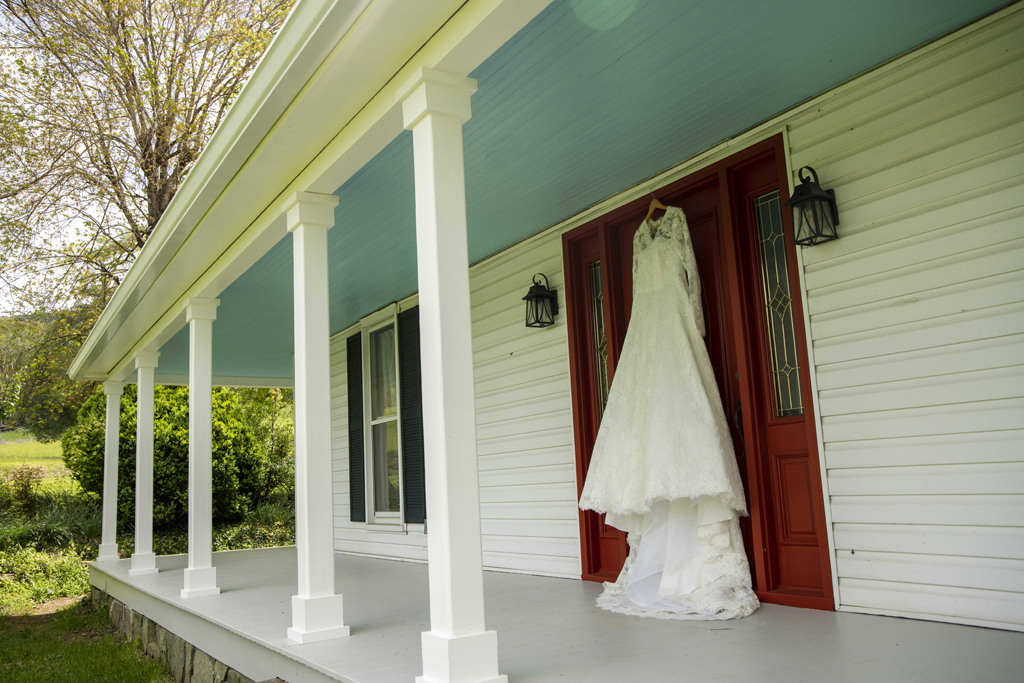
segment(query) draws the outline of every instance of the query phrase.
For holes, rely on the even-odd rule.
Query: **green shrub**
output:
[[[43,468],[28,464],[24,464],[16,468],[11,469],[3,473],[5,492],[3,496],[3,503],[18,515],[32,514],[37,493],[44,474]]]
[[[258,446],[245,422],[236,394],[231,390],[218,388],[213,391],[213,514],[215,520],[238,520],[265,500],[277,484],[271,462]],[[171,525],[186,519],[188,487],[188,389],[172,387],[157,387],[155,394],[154,453],[154,524],[158,526]],[[87,400],[79,413],[76,425],[65,433],[61,441],[65,464],[84,491],[97,495],[102,493],[104,444],[105,396],[98,392]],[[118,481],[118,518],[121,529],[129,529],[134,520],[135,459],[137,410],[134,392],[126,390],[121,400]]]
[[[73,544],[82,549],[84,554],[94,558],[96,550],[96,544],[101,532],[101,511],[98,501],[93,497],[66,487],[51,486],[39,489],[33,494],[30,514],[10,506],[0,512],[0,550],[8,550],[15,547],[31,546],[41,550],[61,548]]]
[[[294,527],[290,527],[278,521],[270,525],[251,524],[243,522],[243,523],[218,530],[213,536],[213,550],[217,551],[272,547],[290,545],[295,544],[295,532]]]
[[[0,613],[7,613],[24,607],[26,602],[38,603],[62,597],[71,597],[83,594],[89,590],[88,571],[86,566],[72,546],[67,550],[51,554],[37,551],[31,548],[21,548],[9,551],[0,551]]]

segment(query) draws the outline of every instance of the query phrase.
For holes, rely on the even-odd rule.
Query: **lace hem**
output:
[[[760,602],[752,589],[748,562],[743,551],[738,521],[734,519],[699,527],[697,533],[702,544],[701,559],[704,567],[717,578],[685,595],[675,596],[661,596],[655,605],[639,605],[630,600],[626,591],[641,540],[636,533],[629,536],[630,553],[616,582],[605,582],[602,594],[596,598],[596,605],[604,610],[633,616],[683,620],[724,620],[747,617],[760,607]]]

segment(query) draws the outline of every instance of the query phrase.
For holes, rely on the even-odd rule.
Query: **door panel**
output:
[[[601,259],[600,232],[595,228],[565,243],[568,312],[573,321],[570,325],[570,362],[573,379],[573,401],[577,463],[578,496],[582,492],[614,367],[613,360],[609,356],[605,273],[606,269]],[[605,524],[605,517],[591,511],[579,511],[583,579],[598,581],[615,581],[628,554],[626,534]]]
[[[769,148],[730,167],[727,173],[736,247],[732,255],[735,259],[744,343],[736,352],[745,356],[750,384],[746,393],[754,428],[750,445],[757,455],[748,465],[749,478],[760,490],[758,513],[763,557],[758,584],[759,597],[771,600],[773,594],[791,594],[821,600],[812,606],[831,608],[831,588],[823,514],[813,421],[803,399],[810,396],[808,364],[804,342],[795,253],[791,238],[786,235],[784,168],[778,149]]]
[[[656,191],[661,202],[682,208],[687,218],[701,280],[703,309],[707,331],[705,342],[721,395],[745,489],[751,517],[740,520],[756,591],[763,601],[826,609],[832,609],[831,581],[814,425],[805,403],[811,395],[795,257],[790,216],[781,207],[788,197],[781,137],[776,137]],[[622,207],[564,236],[570,340],[580,491],[596,431],[592,398],[595,394],[593,363],[587,356],[589,319],[583,301],[588,294],[582,275],[587,263],[600,262],[606,324],[608,376],[613,377],[632,311],[632,240],[648,209],[648,197]],[[584,578],[603,578],[620,567],[626,545],[621,537],[603,538],[610,528],[597,519],[587,524],[581,514]]]

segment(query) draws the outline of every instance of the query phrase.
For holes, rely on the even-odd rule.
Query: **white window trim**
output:
[[[399,512],[377,513],[375,509],[373,478],[374,474],[371,404],[370,393],[370,333],[389,324],[394,324],[395,352],[397,374],[401,371],[399,353],[398,322],[397,316],[399,309],[398,304],[392,304],[360,320],[362,353],[362,375],[364,455],[364,479],[366,510],[366,525],[376,531],[391,532],[406,532],[404,501],[403,449],[401,423],[401,390],[400,373],[396,375],[396,389],[397,411],[394,419],[398,424],[399,482]]]

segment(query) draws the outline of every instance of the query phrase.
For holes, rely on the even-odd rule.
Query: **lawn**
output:
[[[64,598],[44,603],[18,616],[0,617],[0,679],[6,683],[51,683],[57,681],[102,681],[106,683],[166,683],[173,680],[167,670],[160,662],[145,657],[136,645],[119,640],[108,625],[103,609],[93,609],[88,598]]]
[[[165,665],[145,657],[136,645],[124,642],[108,627],[104,609],[95,610],[89,600],[82,597],[89,589],[86,560],[95,558],[101,527],[100,503],[94,495],[86,495],[64,467],[60,443],[40,444],[23,432],[0,433],[0,683],[78,681],[164,683],[172,680]],[[224,550],[294,544],[294,509],[290,501],[264,502],[237,521],[219,523],[214,527],[213,550]],[[159,555],[186,552],[187,534],[184,524],[154,529],[154,548]],[[123,557],[132,554],[134,535],[129,523],[116,534]]]
[[[26,464],[42,468],[45,472],[43,485],[53,485],[67,478],[67,473],[64,467],[60,443],[56,441],[47,443],[38,442],[29,434],[23,430],[16,430],[5,432],[0,432],[0,470],[10,469]]]

